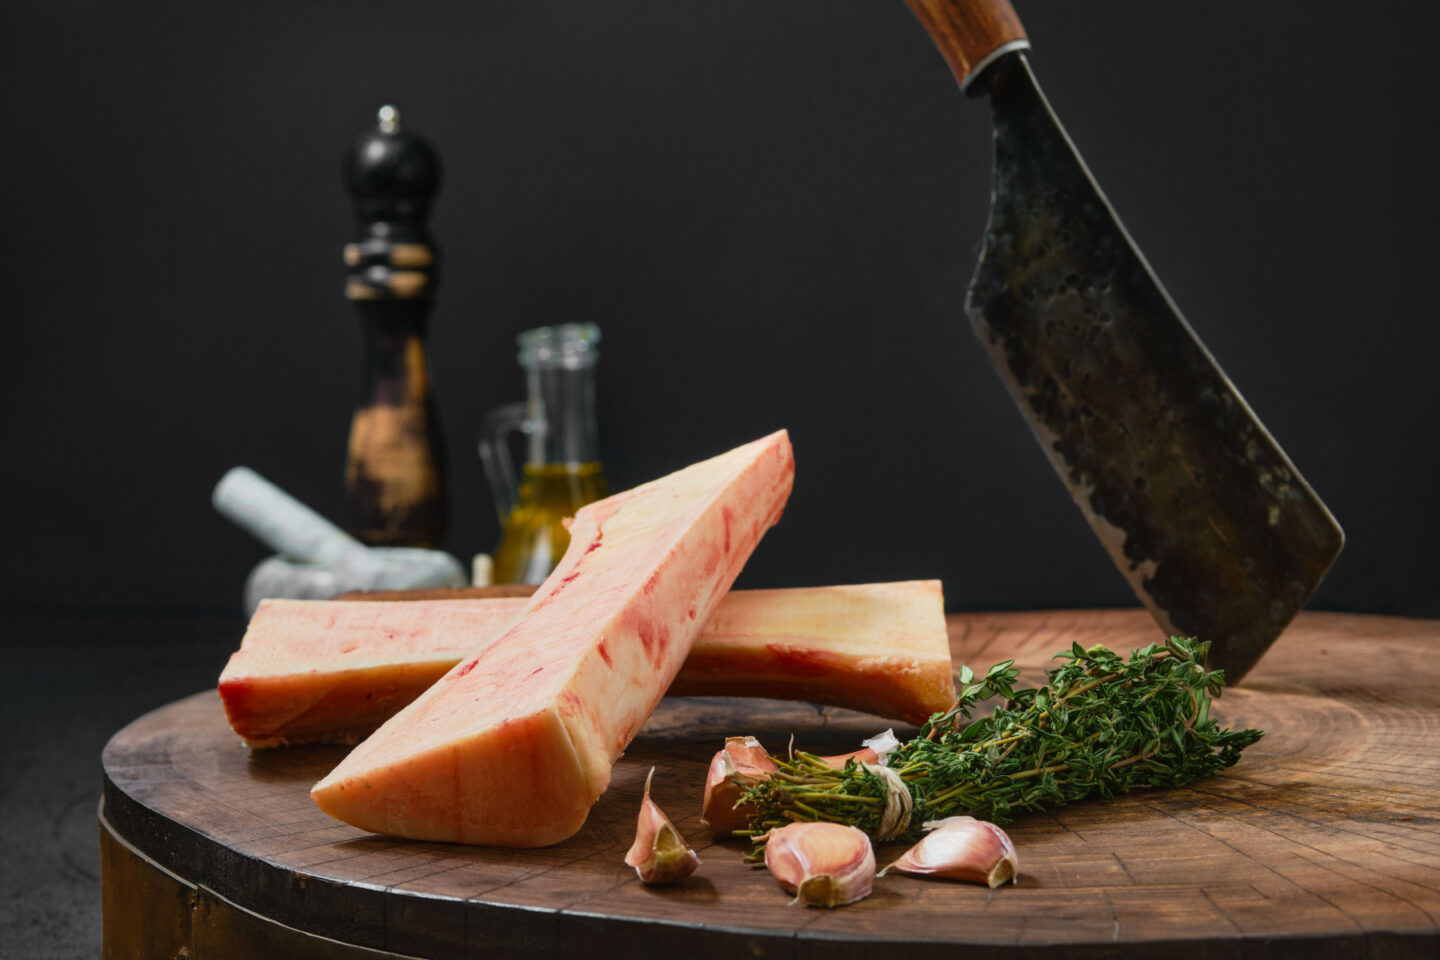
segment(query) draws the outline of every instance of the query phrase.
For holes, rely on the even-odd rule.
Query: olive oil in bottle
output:
[[[503,406],[490,413],[481,432],[480,452],[494,496],[502,529],[501,538],[493,557],[493,582],[540,584],[558,562],[570,540],[562,521],[584,505],[608,495],[600,456],[595,402],[594,373],[600,332],[594,324],[568,324],[525,331],[518,336],[519,362],[526,372],[527,402]],[[506,437],[515,431],[527,437],[527,460],[517,486]]]
[[[505,520],[502,536],[493,558],[495,583],[538,583],[551,571],[568,546],[569,535],[562,522],[581,506],[607,496],[603,467],[597,462],[576,464],[552,463],[537,465],[526,464],[517,492],[516,501]]]

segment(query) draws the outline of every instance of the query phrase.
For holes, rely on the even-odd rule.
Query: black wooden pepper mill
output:
[[[440,547],[446,519],[445,462],[438,416],[429,383],[424,342],[437,279],[438,250],[427,229],[430,205],[440,183],[440,163],[434,148],[423,139],[401,128],[398,110],[388,105],[379,110],[377,127],[358,138],[345,156],[345,185],[354,203],[358,225],[354,240],[343,248],[348,272],[346,295],[358,312],[365,332],[361,402],[351,422],[346,472],[353,535],[369,545]]]

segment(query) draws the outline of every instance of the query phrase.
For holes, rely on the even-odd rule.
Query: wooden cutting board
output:
[[[826,957],[1039,957],[1144,956],[1179,948],[1202,957],[1245,957],[1304,951],[1306,956],[1440,956],[1440,621],[1313,613],[1302,615],[1238,689],[1227,691],[1216,709],[1222,722],[1268,732],[1231,771],[1183,790],[1141,794],[1024,816],[1008,827],[1020,855],[1020,883],[1003,889],[895,876],[880,879],[870,899],[836,911],[792,907],[766,871],[742,864],[745,843],[712,840],[698,821],[705,766],[725,735],[752,734],[780,752],[793,732],[797,748],[843,753],[888,724],[862,713],[767,700],[666,700],[614,770],[614,781],[577,837],[550,849],[508,850],[403,841],[364,833],[325,816],[308,799],[308,788],[343,756],[340,747],[248,752],[229,730],[213,690],[161,707],[116,734],[103,754],[105,785],[100,814],[107,957],[436,957],[505,956]],[[1154,640],[1154,624],[1142,610],[952,615],[953,654],[979,669],[1013,656],[1033,682],[1051,654],[1076,642],[1126,649]],[[624,864],[645,775],[656,767],[653,795],[702,856],[701,871],[679,888],[646,888]],[[878,848],[882,865],[902,850]]]

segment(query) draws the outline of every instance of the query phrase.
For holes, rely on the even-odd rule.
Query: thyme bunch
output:
[[[1176,787],[1206,777],[1236,763],[1243,749],[1262,737],[1260,730],[1224,730],[1210,716],[1210,704],[1224,686],[1223,671],[1205,671],[1203,664],[1210,644],[1173,636],[1163,643],[1132,651],[1127,661],[1100,645],[1057,653],[1063,664],[1047,672],[1048,682],[1038,689],[1013,689],[1020,672],[1010,660],[996,664],[981,678],[962,666],[958,698],[950,710],[933,715],[914,739],[890,753],[886,763],[910,791],[910,816],[901,829],[886,821],[888,778],[851,760],[838,770],[811,754],[795,751],[788,757],[772,757],[778,771],[745,792],[741,802],[752,805],[749,835],[760,839],[769,830],[793,821],[824,820],[855,825],[877,839],[918,840],[925,822],[963,814],[1002,824],[1019,812],[1056,807],[1093,796],[1109,799],[1131,790]],[[980,702],[1004,698],[989,716],[971,716]]]

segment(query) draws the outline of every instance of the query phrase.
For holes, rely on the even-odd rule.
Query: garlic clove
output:
[[[872,748],[864,747],[859,750],[840,755],[819,757],[820,760],[833,769],[843,770],[849,760],[854,759],[857,764],[867,763],[874,764],[879,763],[879,756]]]
[[[884,766],[889,753],[902,746],[892,728],[862,741],[862,748],[846,754],[818,758],[834,769],[843,769],[847,761],[853,758],[857,764],[867,763]]]
[[[747,827],[751,811],[748,806],[737,807],[745,790],[769,777],[776,769],[767,752],[755,737],[727,737],[724,748],[716,753],[710,765],[706,781],[701,818],[704,823],[717,833],[728,834]]]
[[[893,728],[888,728],[884,732],[862,741],[862,745],[876,753],[877,758],[874,762],[882,766],[886,764],[889,753],[901,747],[901,742],[894,733]]]
[[[855,902],[870,895],[876,873],[874,853],[868,836],[856,827],[826,822],[797,822],[772,831],[767,835],[764,858],[767,867],[785,891],[794,895],[794,903],[832,908]]]
[[[984,883],[993,889],[1007,882],[1018,882],[1018,861],[1014,846],[1007,834],[998,825],[966,816],[958,816],[924,824],[929,832],[913,847],[881,872],[882,877],[888,870]]]
[[[654,772],[652,767],[645,783],[644,795],[637,823],[636,837],[624,860],[633,867],[642,882],[653,885],[677,883],[692,874],[701,862],[696,853],[687,846],[682,836],[649,795]]]

